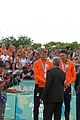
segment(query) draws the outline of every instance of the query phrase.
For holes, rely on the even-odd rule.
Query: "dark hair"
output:
[[[67,46],[66,49],[69,49],[69,46]]]
[[[15,64],[15,70],[16,68],[16,63],[14,62],[12,62],[10,66],[11,71],[12,69],[12,65]]]
[[[45,52],[43,53],[47,53],[46,49],[45,48],[40,50],[42,51],[39,53]]]
[[[0,61],[0,66],[3,67],[4,67],[4,62],[2,61]]]
[[[67,51],[65,50],[61,50],[60,53],[63,53],[67,55]]]
[[[5,63],[8,62],[10,65],[10,61],[8,60],[6,60]]]

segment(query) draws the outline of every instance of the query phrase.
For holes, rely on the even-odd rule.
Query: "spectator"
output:
[[[13,93],[21,92],[15,89],[6,88],[4,91],[4,86],[8,85],[10,81],[10,78],[6,79],[4,79],[4,73],[3,75],[4,69],[4,65],[2,61],[0,61],[0,120],[4,120],[4,116],[6,105],[7,96],[6,92]]]
[[[5,62],[5,72],[7,73],[11,72],[10,66],[10,62],[11,61],[7,60]]]
[[[78,56],[74,58],[74,62],[76,70],[76,73],[80,65],[79,58]]]
[[[16,68],[17,70],[20,62],[20,61],[19,57],[15,57],[14,61],[16,64]]]
[[[16,70],[16,63],[13,62],[13,64],[12,62],[10,68],[12,73],[14,74]]]
[[[40,57],[37,51],[34,51],[33,54],[33,59],[32,64],[34,64],[34,62],[40,58]]]
[[[6,45],[3,41],[1,48],[1,53],[3,56],[5,49],[6,51]]]
[[[2,61],[5,63],[6,60],[9,60],[9,56],[7,50],[4,50],[4,54],[2,55],[1,56]]]
[[[11,58],[12,57],[13,45],[14,44],[10,44],[9,46],[8,53],[9,57]]]
[[[22,67],[24,67],[27,61],[26,55],[24,51],[22,54],[22,57],[20,58],[20,62],[22,65]]]
[[[31,52],[34,52],[35,48],[34,50],[34,45],[31,45],[30,50],[31,48]]]
[[[45,45],[45,48],[47,52],[47,56],[49,56],[50,50],[49,52],[48,45]]]
[[[52,51],[50,51],[49,56],[47,59],[53,64],[53,61],[54,55]]]
[[[55,56],[56,49],[56,45],[53,45],[52,48],[52,50],[51,50]]]
[[[24,51],[23,45],[19,45],[19,50],[17,50],[17,57],[21,58],[22,56],[22,54]]]
[[[19,72],[20,74],[20,79],[22,79],[22,75],[23,71],[22,64],[20,62],[18,65],[18,69],[16,70],[14,74],[16,74],[16,72]]]
[[[41,50],[38,46],[37,51],[39,55],[41,51]]]
[[[27,54],[32,52],[30,47],[28,47],[26,53],[26,57],[29,55]]]
[[[26,80],[33,80],[34,78],[34,71],[33,71],[31,63],[28,63],[27,66],[28,67],[24,69],[22,74],[22,78]]]
[[[59,51],[57,49],[55,52],[55,57],[59,57],[60,55]]]

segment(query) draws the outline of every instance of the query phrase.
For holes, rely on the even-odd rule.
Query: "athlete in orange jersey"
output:
[[[47,59],[46,61],[47,55],[47,54],[46,50],[42,50],[40,54],[40,59],[38,60],[34,63],[34,71],[35,83],[34,98],[34,120],[38,120],[39,109],[40,101],[39,101],[41,97],[41,95],[43,91],[46,81],[46,74],[47,70],[49,70],[52,66],[51,61],[50,63]],[[43,112],[43,120],[44,118],[44,110]]]
[[[0,49],[1,55],[4,55],[4,51],[6,50],[6,44],[3,42]]]
[[[67,59],[67,52],[64,50],[63,49],[60,53],[60,57],[61,59],[60,64],[60,68],[66,73],[66,77],[64,87],[64,97],[65,111],[65,120],[69,120],[70,108],[71,93],[71,84],[75,81],[76,77],[76,73],[74,63],[72,61],[68,60]]]

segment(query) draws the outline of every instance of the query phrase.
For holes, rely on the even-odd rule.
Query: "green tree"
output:
[[[42,44],[40,43],[33,43],[34,48],[37,49],[38,47],[41,48]]]
[[[8,48],[10,44],[13,44],[16,48],[17,50],[20,44],[21,45],[22,45],[27,48],[29,46],[33,43],[33,40],[30,40],[32,39],[27,36],[23,36],[21,35],[17,38],[19,39],[14,38],[13,36],[5,38],[2,38],[0,41],[0,47],[3,41],[6,45],[7,47]]]

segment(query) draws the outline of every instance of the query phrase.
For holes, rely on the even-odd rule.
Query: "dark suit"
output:
[[[65,74],[62,70],[57,67],[55,67],[51,69],[50,70],[49,69],[47,73],[46,84],[42,95],[42,99],[45,103],[45,120],[52,120],[52,117],[54,111],[54,120],[60,120],[61,118],[61,111],[64,95],[64,88]]]
[[[74,86],[76,93],[76,120],[80,120],[80,70],[76,75],[75,85]]]

